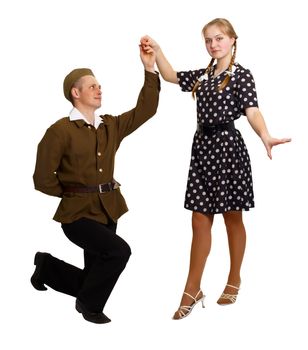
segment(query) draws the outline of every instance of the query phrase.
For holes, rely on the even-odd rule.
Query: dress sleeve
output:
[[[240,111],[245,115],[245,109],[251,107],[258,107],[257,93],[256,91],[254,78],[249,70],[245,70],[245,72],[241,74],[237,83],[237,91]]]
[[[199,77],[201,77],[205,70],[200,69],[198,70],[181,71],[177,72],[177,76],[178,82],[180,86],[182,91],[187,92],[188,92],[192,91],[193,87],[194,87],[196,82]]]

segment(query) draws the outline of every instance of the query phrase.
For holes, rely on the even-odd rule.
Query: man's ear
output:
[[[72,88],[71,91],[71,95],[73,98],[77,99],[81,96],[80,95],[78,88]]]

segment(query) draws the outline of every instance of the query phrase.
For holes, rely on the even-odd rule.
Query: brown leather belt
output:
[[[115,181],[110,182],[91,186],[77,186],[72,185],[70,186],[66,186],[63,188],[63,192],[65,193],[69,192],[74,193],[93,193],[97,192],[100,193],[104,193],[109,192],[116,189],[120,187],[119,183]]]

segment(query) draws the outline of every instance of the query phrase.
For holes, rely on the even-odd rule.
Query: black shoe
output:
[[[38,252],[35,255],[34,261],[34,265],[36,265],[36,268],[30,280],[34,288],[41,291],[47,290],[47,289],[44,284],[40,278],[40,276],[43,264],[44,264],[44,260],[48,254],[49,255],[51,254]]]
[[[85,320],[87,320],[87,321],[99,324],[102,324],[111,322],[111,320],[103,313],[95,313],[88,311],[84,305],[77,299],[76,300],[76,306],[75,304],[76,310],[80,313],[81,313]]]

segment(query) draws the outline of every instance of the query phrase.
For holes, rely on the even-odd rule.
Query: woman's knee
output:
[[[203,230],[201,231],[207,230],[211,230],[211,229],[213,222],[214,216],[212,215],[207,215],[197,212],[193,212],[192,219],[193,232],[194,231],[198,231]]]
[[[242,213],[243,212],[230,211],[232,212],[227,212],[223,214],[224,220],[226,227],[231,229],[233,228],[237,228],[243,226]]]

